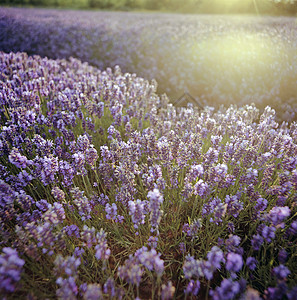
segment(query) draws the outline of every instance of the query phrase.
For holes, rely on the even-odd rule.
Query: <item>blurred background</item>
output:
[[[288,15],[297,15],[297,0],[181,0],[99,0],[0,0],[0,5],[13,6],[30,6],[63,8],[84,9],[92,9],[115,10],[123,11],[144,10],[189,13],[227,14],[229,13],[234,14],[238,13],[251,14]]]

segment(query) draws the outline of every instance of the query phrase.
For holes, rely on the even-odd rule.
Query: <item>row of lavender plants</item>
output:
[[[270,17],[206,16],[182,15],[174,14],[103,12],[5,8],[0,8],[0,52],[20,51],[52,58],[67,58],[71,56],[86,61],[102,70],[108,67],[119,65],[124,72],[134,73],[149,80],[156,79],[159,85],[159,92],[166,92],[172,101],[177,100],[186,90],[201,102],[211,106],[228,105],[236,103],[240,106],[253,103],[262,110],[268,105],[278,110],[279,119],[291,121],[297,119],[297,67],[297,56],[296,52],[297,30],[295,18],[285,17]]]
[[[156,96],[156,81],[149,82],[137,76],[122,72],[118,67],[101,71],[77,60],[52,60],[22,53],[0,53],[0,127],[0,250],[0,295],[5,299],[178,299],[182,298],[211,299],[296,299],[297,287],[297,206],[297,122],[278,124],[275,120],[275,111],[268,106],[262,115],[254,105],[238,108],[234,106],[216,111],[208,106],[202,112],[190,105],[186,108],[176,108],[169,103],[166,96]]]

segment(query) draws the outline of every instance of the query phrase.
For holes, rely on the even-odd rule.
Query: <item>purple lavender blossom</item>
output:
[[[190,280],[190,281],[187,286],[185,290],[185,294],[192,294],[193,296],[197,296],[200,288],[200,281],[198,280]]]
[[[296,235],[297,233],[297,219],[295,222],[294,220],[291,224],[290,228],[288,230],[288,234],[291,235]]]
[[[213,222],[218,225],[218,224],[222,222],[222,218],[225,216],[227,209],[227,205],[222,202],[218,197],[214,198],[214,199],[203,205],[202,212],[202,214],[203,216],[210,215],[210,222]]]
[[[273,207],[266,216],[266,220],[275,226],[279,226],[283,227],[285,225],[281,225],[284,220],[288,217],[290,216],[290,210],[288,206],[284,206],[286,207]]]
[[[74,176],[76,172],[75,171],[75,170],[71,165],[69,162],[61,160],[60,162],[59,160],[59,173],[63,178],[62,185],[66,186],[67,187],[72,185]]]
[[[84,225],[83,228],[84,229],[80,232],[81,238],[84,241],[83,246],[90,248],[97,243],[96,232],[95,228],[94,227],[90,228],[86,225]]]
[[[268,202],[267,200],[261,197],[262,198],[258,198],[254,207],[254,208],[258,215],[261,211],[264,211],[266,209]]]
[[[84,175],[86,174],[86,170],[84,166],[85,164],[85,157],[84,153],[80,152],[79,152],[72,154],[73,161],[73,165],[78,175]]]
[[[262,245],[264,240],[263,237],[258,234],[257,235],[253,235],[253,237],[251,241],[252,247],[255,250],[259,250]]]
[[[111,277],[109,277],[105,283],[103,287],[103,289],[104,293],[109,295],[109,297],[114,298],[116,294],[115,283],[114,279]]]
[[[272,226],[263,226],[262,232],[261,233],[264,239],[269,243],[275,238],[275,234],[276,228]]]
[[[131,201],[131,199],[128,203],[129,211],[129,215],[131,215],[132,221],[134,225],[134,228],[138,229],[139,225],[145,223],[145,205],[146,205],[145,201],[142,201],[138,199],[135,201]]]
[[[117,272],[119,277],[122,279],[127,281],[128,283],[135,284],[139,286],[143,272],[143,268],[142,267],[136,258],[131,255],[130,254],[129,259],[126,260],[124,265],[119,267]]]
[[[240,285],[237,281],[233,281],[230,279],[224,279],[221,283],[221,285],[214,290],[211,290],[209,294],[211,295],[213,300],[229,300],[235,298],[235,297],[240,291]]]
[[[288,291],[286,295],[287,295],[288,299],[289,300],[296,300],[297,290],[297,286],[293,287],[290,291]]]
[[[33,163],[29,160],[28,160],[26,156],[21,155],[18,149],[17,148],[13,148],[10,153],[9,156],[9,161],[17,167],[20,168],[24,168]]]
[[[255,270],[258,262],[257,261],[254,257],[248,257],[246,260],[246,264],[249,269],[253,271]]]
[[[148,238],[148,242],[147,243],[149,247],[156,249],[158,245],[158,240],[159,240],[158,236],[151,236]]]
[[[58,187],[54,187],[51,192],[55,199],[61,202],[63,202],[65,199],[65,193]]]
[[[59,287],[56,292],[56,294],[59,299],[64,300],[75,299],[77,294],[78,294],[78,290],[77,286],[75,282],[75,278],[73,277],[69,277],[65,279],[61,278],[63,277],[58,277],[56,281],[56,282]]]
[[[109,257],[111,252],[109,248],[108,250],[108,245],[106,239],[106,234],[102,228],[96,235],[97,243],[96,247],[95,245],[95,249],[96,251],[95,256],[98,260],[102,259],[103,260],[107,260]]]
[[[204,276],[203,269],[202,270],[203,262],[204,261],[199,260],[195,260],[193,256],[187,255],[185,258],[185,260],[183,266],[183,270],[185,277],[185,278],[190,279],[193,277],[199,278],[203,276]]]
[[[157,188],[152,191],[150,191],[148,192],[149,204],[150,216],[151,228],[151,232],[157,232],[158,235],[158,228],[163,212],[160,208],[162,203],[163,203],[163,197]]]
[[[206,182],[201,179],[199,179],[197,183],[194,186],[194,193],[195,195],[199,195],[202,198],[204,198],[209,194],[210,190],[207,182]]]
[[[236,253],[231,252],[227,254],[226,268],[229,272],[233,273],[234,272],[239,272],[241,269],[243,265],[243,261],[242,256]]]
[[[184,224],[184,227],[188,236],[193,237],[191,238],[197,237],[197,236],[199,232],[200,227],[201,229],[201,220],[199,219],[195,219],[190,225],[186,224]]]
[[[226,251],[227,250],[229,252],[233,252],[237,253],[241,251],[238,247],[240,245],[241,239],[240,237],[236,235],[230,234],[228,239],[225,240]]]
[[[168,285],[162,284],[161,291],[161,299],[164,300],[169,300],[173,298],[175,291],[175,287],[173,286],[171,281],[170,281],[166,284]]]
[[[81,151],[81,152],[85,153],[87,149],[88,149],[90,145],[90,141],[87,135],[85,134],[83,135],[78,136],[76,144],[76,147],[77,151]]]
[[[83,296],[83,299],[86,300],[102,300],[104,299],[101,286],[100,284],[88,284],[85,292]]]
[[[0,290],[3,296],[4,294],[13,292],[16,290],[18,281],[21,279],[21,274],[23,266],[25,263],[25,261],[19,258],[17,250],[14,249],[9,247],[5,247],[2,249],[2,253],[0,257]]]
[[[123,216],[117,214],[117,205],[114,203],[113,202],[111,206],[108,202],[105,206],[106,216],[106,217],[109,221],[111,219],[115,221],[116,222],[122,223],[124,218]]]
[[[162,277],[161,276],[164,270],[164,262],[160,257],[160,256],[155,249],[151,249],[149,252],[144,246],[140,252],[135,254],[138,258],[140,263],[146,267],[149,271],[155,270],[155,273],[156,271],[158,277]]]
[[[93,170],[95,170],[95,164],[99,157],[96,149],[95,149],[93,145],[92,145],[86,150],[85,157],[85,161],[90,165]]]
[[[224,255],[222,250],[216,246],[213,246],[211,250],[207,253],[207,258],[208,260],[211,264],[214,269],[220,269],[221,267],[221,263],[224,262],[225,262]]]
[[[274,275],[275,275],[278,280],[283,280],[287,278],[287,276],[291,274],[290,270],[285,266],[282,264],[280,264],[280,265],[274,268],[273,269],[272,271]]]
[[[71,193],[73,198],[73,202],[77,208],[79,215],[80,215],[82,220],[90,219],[91,217],[90,213],[91,215],[92,208],[89,199],[85,196],[84,195],[84,191],[80,191],[79,188],[75,187],[70,190]]]
[[[80,266],[81,262],[80,258],[74,257],[75,256],[70,256],[64,257],[60,255],[58,255],[55,260],[54,262],[55,266],[54,271],[56,275],[57,276],[61,277],[65,276],[68,277],[73,276],[74,278],[77,276],[76,272],[78,267]]]
[[[80,236],[80,231],[78,226],[73,224],[71,225],[67,226],[66,225],[63,229],[69,237],[75,236],[75,237],[79,238]]]
[[[285,299],[285,296],[287,292],[287,286],[285,282],[284,281],[280,281],[276,287],[268,287],[266,291],[265,289],[264,295],[265,293],[265,299],[270,300],[280,300]],[[296,298],[297,297],[293,298],[296,299]]]
[[[179,249],[182,254],[185,254],[186,252],[186,247],[185,242],[184,244],[183,242],[179,244]]]
[[[74,250],[73,256],[78,258],[79,257],[84,253],[85,253],[85,250],[82,248],[76,247]]]
[[[278,258],[280,263],[283,264],[287,261],[288,255],[287,251],[285,249],[281,249],[278,254]]]
[[[239,202],[239,195],[235,195],[233,196],[227,195],[225,199],[225,203],[227,204],[227,210],[228,214],[234,216],[235,218],[238,217],[239,214],[242,209],[243,211],[243,203],[241,202]]]

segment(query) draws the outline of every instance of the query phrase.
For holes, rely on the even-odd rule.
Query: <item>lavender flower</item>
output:
[[[13,148],[10,153],[9,156],[9,161],[13,164],[19,168],[26,168],[27,166],[32,164],[32,161],[28,160],[26,156],[20,154],[19,150],[17,148]]]
[[[170,281],[166,284],[168,285],[162,284],[161,290],[162,288],[161,295],[161,299],[164,300],[169,300],[173,298],[175,291],[175,287],[173,286],[171,281]]]
[[[102,300],[104,299],[102,291],[101,286],[100,284],[88,284],[85,292],[83,296],[83,299],[86,300]]]
[[[199,219],[195,219],[190,225],[186,223],[183,227],[187,234],[189,236],[193,238],[197,236],[200,228],[201,228],[201,220]]]
[[[284,220],[288,217],[290,216],[290,210],[288,206],[284,206],[286,207],[273,207],[266,216],[266,220],[275,226],[279,226],[283,227],[285,225],[281,225]]]
[[[113,278],[109,277],[105,283],[103,287],[103,289],[104,293],[109,295],[111,298],[115,297],[116,293],[115,284],[115,282]]]
[[[109,257],[111,252],[110,249],[106,248],[108,247],[106,239],[106,234],[102,228],[99,233],[96,234],[97,244],[95,247],[96,252],[95,256],[98,260],[102,259],[103,260],[107,260]]]
[[[138,199],[135,201],[129,201],[128,203],[129,211],[129,215],[131,215],[132,221],[134,225],[134,228],[138,229],[139,225],[145,223],[145,208],[146,202]]]
[[[11,293],[15,291],[17,287],[17,284],[21,278],[21,274],[23,266],[25,263],[25,261],[19,258],[17,250],[14,249],[9,247],[5,247],[2,249],[2,253],[0,257],[0,290],[3,296],[4,295],[8,292]]]
[[[272,271],[274,275],[275,275],[278,280],[283,280],[287,278],[287,276],[291,274],[290,270],[285,266],[281,264],[280,265],[272,269],[274,270]]]
[[[220,269],[221,267],[221,263],[224,262],[225,262],[223,251],[216,246],[215,246],[207,253],[207,258],[209,263],[210,262],[213,268],[216,269]]]
[[[124,265],[119,267],[117,272],[119,277],[122,279],[127,281],[128,283],[135,284],[138,286],[139,286],[143,272],[143,268],[142,267],[136,258],[131,255],[130,255],[128,260],[126,260]]]
[[[75,278],[73,277],[69,277],[65,279],[61,278],[63,277],[58,277],[60,278],[57,278],[56,282],[59,287],[56,292],[57,297],[62,300],[66,300],[75,299],[77,294],[78,294],[78,289],[75,282]]]
[[[241,255],[234,253],[230,252],[229,254],[228,252],[226,264],[226,269],[232,273],[235,272],[239,272],[241,269],[243,265],[243,260]]]
[[[280,263],[283,264],[285,263],[288,257],[288,254],[286,250],[285,249],[281,249],[278,254],[278,258]]]
[[[227,204],[227,210],[228,214],[234,216],[235,218],[238,217],[239,214],[242,209],[243,211],[243,203],[238,201],[239,199],[239,195],[229,196],[228,194],[225,199],[225,203]]]
[[[69,277],[71,276],[75,278],[77,276],[76,272],[81,263],[80,258],[77,258],[73,256],[70,256],[64,257],[60,255],[58,255],[55,260],[54,262],[55,266],[54,271],[57,276],[62,277],[64,276]]]
[[[240,284],[237,282],[230,279],[224,279],[221,283],[221,285],[214,290],[211,290],[210,292],[210,296],[211,294],[213,300],[229,300],[235,298],[235,297],[240,291]]]
[[[193,281],[195,280],[190,280],[190,281],[187,286],[185,290],[185,293],[188,294],[192,294],[193,296],[197,296],[200,288],[200,282],[199,280]]]
[[[251,241],[252,247],[255,250],[259,250],[261,246],[262,245],[264,240],[263,241],[262,235],[261,237],[258,233],[257,235],[253,235],[253,237]]]
[[[238,252],[238,248],[237,248],[239,245],[241,241],[241,239],[239,236],[235,235],[231,235],[233,234],[229,235],[229,237],[225,242],[226,250],[229,252],[236,252],[236,253]]]
[[[254,208],[258,215],[261,211],[264,211],[266,209],[268,202],[266,199],[262,198],[258,198],[254,207]]]
[[[80,237],[80,231],[78,226],[73,224],[74,225],[65,226],[63,229],[69,237],[74,236],[78,238]]]
[[[225,216],[227,209],[227,205],[223,203],[222,203],[221,199],[220,199],[216,197],[217,198],[215,198],[209,202],[203,205],[202,211],[202,215],[204,216],[206,215],[210,215],[210,222],[213,222],[218,225],[218,224],[222,222],[222,218]]]
[[[194,186],[194,193],[195,195],[199,195],[201,198],[205,198],[209,193],[210,192],[208,184],[201,179],[199,179],[199,180]]]
[[[90,219],[91,217],[90,212],[91,214],[92,208],[89,200],[85,195],[84,197],[84,192],[79,190],[79,188],[75,187],[76,188],[72,188],[70,191],[74,199],[73,198],[73,202],[77,208],[78,212],[81,217],[82,220]]]
[[[255,270],[258,262],[257,261],[254,257],[248,257],[246,261],[246,264],[249,269],[253,271]]]
[[[151,228],[151,232],[157,232],[158,235],[158,228],[163,212],[160,208],[160,207],[163,202],[163,197],[157,188],[153,190],[148,193],[149,203],[150,216]]]
[[[65,199],[65,193],[58,187],[54,187],[51,192],[55,199],[61,202],[63,202]]]
[[[124,218],[123,216],[117,214],[117,206],[114,202],[111,206],[108,202],[105,206],[106,216],[106,218],[110,220],[111,219],[115,221],[116,222],[122,223]]]
[[[76,170],[78,175],[84,175],[86,174],[86,170],[84,166],[85,164],[85,156],[82,152],[78,152],[72,155],[73,161],[73,165],[75,169]]]
[[[138,258],[140,263],[146,267],[147,269],[151,271],[154,270],[156,271],[158,277],[162,277],[161,276],[164,270],[164,261],[160,258],[160,254],[157,253],[155,249],[151,249],[149,252],[145,247],[139,253],[139,255],[136,251],[136,254]]]
[[[202,268],[203,262],[200,260],[195,260],[193,256],[187,255],[185,258],[185,260],[183,266],[183,270],[185,277],[185,278],[190,279],[193,277],[200,278],[198,277],[204,276],[203,270]]]
[[[261,233],[264,239],[269,243],[275,238],[275,234],[276,228],[272,226],[268,227],[269,226],[264,226]]]

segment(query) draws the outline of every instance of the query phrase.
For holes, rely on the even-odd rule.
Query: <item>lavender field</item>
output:
[[[72,56],[97,67],[101,70],[119,65],[124,72],[134,73],[143,78],[150,80],[155,79],[158,83],[158,94],[166,93],[172,102],[176,100],[186,91],[198,99],[205,105],[215,106],[235,104],[239,106],[254,103],[262,110],[268,105],[277,110],[279,119],[290,121],[297,119],[297,67],[297,23],[294,17],[245,16],[233,15],[220,16],[153,13],[140,13],[73,11],[63,10],[0,8],[0,50],[9,53],[19,51],[54,58],[66,58]]]
[[[86,299],[212,299],[216,300],[247,299],[297,299],[297,79],[296,22],[293,18],[251,17],[226,16],[212,19],[208,16],[187,16],[187,21],[182,15],[63,11],[0,8],[0,292],[0,299]],[[186,89],[204,104],[203,110],[191,104],[176,108],[171,102]]]

